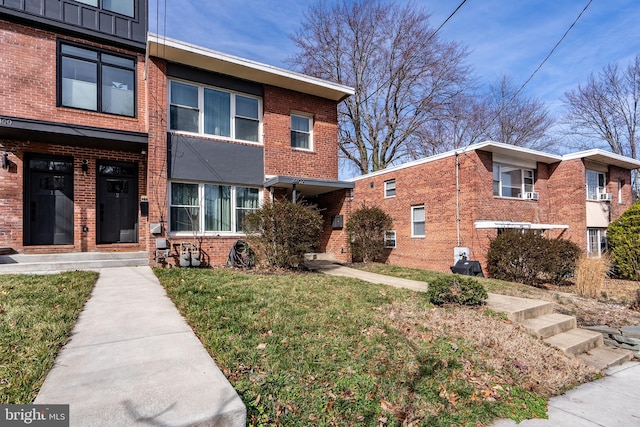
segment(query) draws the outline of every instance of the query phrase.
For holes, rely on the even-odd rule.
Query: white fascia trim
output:
[[[432,156],[408,162],[403,164],[367,174],[347,179],[347,181],[356,181],[416,166],[472,151],[486,149],[491,152],[497,151],[500,152],[508,152],[518,157],[531,158],[549,163],[558,162],[562,160],[561,156],[530,149],[488,140],[483,142],[478,143]]]
[[[640,161],[629,157],[599,149],[592,149],[568,154],[562,156],[562,160],[570,160],[587,158],[596,157],[603,157],[612,161],[613,162],[619,162],[624,163],[635,166],[635,168],[640,168]]]
[[[476,229],[498,229],[502,228],[521,229],[539,230],[562,229],[567,229],[570,227],[568,225],[558,224],[543,224],[526,222],[504,221],[480,220],[475,221],[474,225]]]
[[[231,55],[182,41],[149,33],[147,40],[147,51],[149,56],[163,57],[162,46],[170,47],[212,59],[267,73],[310,84],[323,87],[336,91],[343,92],[345,96],[355,95],[354,88],[303,74],[287,70],[244,58]],[[151,44],[157,45],[152,51]]]

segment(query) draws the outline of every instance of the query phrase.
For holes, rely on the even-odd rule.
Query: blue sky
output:
[[[588,0],[468,0],[439,33],[442,39],[459,41],[471,51],[467,61],[475,71],[481,84],[492,83],[503,74],[509,75],[518,86],[527,80],[587,4]],[[150,0],[150,31],[226,53],[243,57],[275,66],[288,68],[283,60],[296,50],[288,35],[298,29],[304,12],[312,1],[302,0],[230,0],[224,1],[168,0]],[[544,101],[556,117],[562,113],[561,98],[566,91],[574,89],[592,73],[596,73],[609,63],[618,63],[624,67],[640,50],[640,3],[636,0],[593,0],[590,6],[560,46],[527,86],[524,93]],[[431,25],[436,29],[455,9],[462,0],[416,1],[412,3],[431,13]]]

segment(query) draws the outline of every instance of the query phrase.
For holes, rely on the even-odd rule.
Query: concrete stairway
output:
[[[0,274],[49,273],[65,271],[82,270],[92,270],[113,267],[138,266],[149,266],[149,260],[147,252],[143,251],[136,251],[134,252],[88,252],[72,253],[50,254],[22,254],[0,255]]]
[[[487,306],[496,311],[505,313],[511,321],[519,323],[550,345],[561,350],[566,353],[579,357],[585,362],[601,370],[620,364],[632,359],[633,355],[630,351],[620,349],[605,347],[603,341],[602,333],[577,328],[577,323],[575,317],[552,312],[554,305],[550,302],[493,294],[489,294]]]

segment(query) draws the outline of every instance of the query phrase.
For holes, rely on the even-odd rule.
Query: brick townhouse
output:
[[[573,153],[561,156],[490,141],[486,141],[457,150],[421,159],[352,179],[356,186],[354,192],[354,209],[363,204],[379,206],[393,217],[393,228],[387,232],[384,261],[397,265],[447,271],[462,254],[481,263],[486,269],[486,255],[490,241],[503,229],[537,230],[550,238],[559,237],[570,239],[592,256],[599,256],[606,245],[606,229],[609,223],[619,217],[632,203],[631,171],[640,168],[640,161],[597,149]]]
[[[339,220],[348,213],[354,183],[337,181],[337,103],[354,92],[350,88],[147,33],[147,1],[49,0],[0,0],[0,160],[0,247],[21,253],[147,251],[152,262],[159,237],[167,240],[172,251],[185,241],[201,247],[205,262],[223,264],[233,243],[242,236],[241,225],[243,216],[271,197],[297,197],[317,204],[325,219],[325,229],[317,249],[346,259],[346,236]]]

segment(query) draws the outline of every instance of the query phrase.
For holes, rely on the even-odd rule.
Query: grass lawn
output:
[[[248,409],[248,424],[253,425],[303,426],[308,425],[382,425],[386,426],[415,425],[486,425],[496,418],[509,417],[517,420],[546,416],[546,393],[526,389],[523,371],[514,367],[513,359],[490,364],[483,355],[486,350],[455,334],[447,335],[448,325],[436,330],[428,320],[432,309],[420,293],[343,278],[312,274],[268,275],[248,274],[228,270],[175,269],[155,269],[156,274],[172,299],[242,398]],[[504,321],[488,311],[475,310],[469,316],[493,327]],[[446,317],[447,309],[438,309]]]
[[[0,275],[0,404],[28,404],[33,402],[61,347],[65,344],[78,316],[98,277],[96,272],[71,272],[51,275]]]

